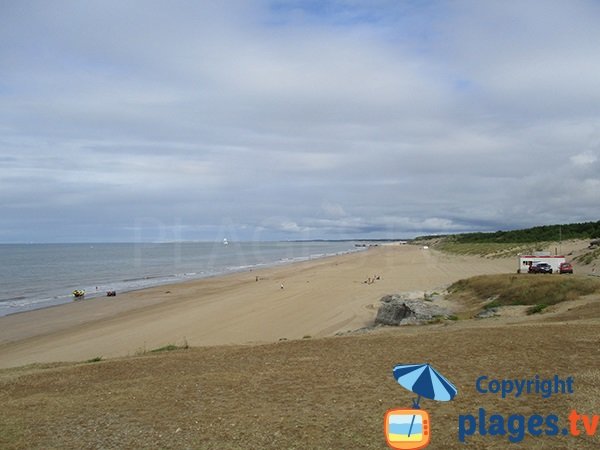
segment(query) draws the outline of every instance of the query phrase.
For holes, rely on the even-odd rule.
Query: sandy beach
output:
[[[489,259],[467,256],[451,256],[412,245],[390,245],[371,248],[363,252],[332,257],[126,293],[113,298],[98,298],[0,318],[0,367],[9,367],[38,362],[79,361],[100,356],[104,358],[131,355],[170,344],[197,346],[260,343],[315,337],[325,337],[371,325],[380,299],[384,295],[396,292],[419,292],[440,290],[452,282],[472,275],[509,272],[514,270],[514,259]],[[381,278],[370,284],[364,282],[376,276]]]

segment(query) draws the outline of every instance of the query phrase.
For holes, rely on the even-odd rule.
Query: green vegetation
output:
[[[495,258],[515,256],[528,253],[548,247],[543,243],[529,244],[527,245],[515,243],[494,243],[490,242],[486,243],[482,242],[476,243],[461,243],[453,239],[453,237],[448,237],[436,245],[435,248],[445,252],[464,255],[477,255]]]
[[[553,225],[539,226],[526,229],[506,231],[499,231],[492,233],[472,233],[457,235],[456,237],[457,241],[462,243],[485,242],[510,243],[528,243],[544,241],[556,241],[562,238],[563,240],[572,239],[587,239],[600,237],[600,221],[595,222],[591,222],[557,225]]]
[[[178,350],[190,349],[187,339],[184,339],[182,345],[170,344],[157,348],[151,350],[147,350],[145,346],[137,350],[135,354],[136,356],[140,356],[145,355],[149,353],[157,353],[168,352]]]
[[[174,344],[168,344],[168,345],[154,349],[153,349],[148,352],[152,353],[156,353],[161,352],[178,350],[180,347]]]
[[[542,312],[542,311],[548,307],[548,305],[546,304],[538,304],[527,309],[527,315],[530,315]]]
[[[428,245],[445,252],[457,254],[482,256],[493,258],[509,257],[543,250],[560,240],[583,239],[595,239],[600,237],[600,221],[581,223],[539,226],[526,229],[505,231],[467,233],[452,235],[423,236],[414,239],[413,243]],[[587,264],[600,256],[600,250],[580,257],[580,262]]]
[[[96,357],[95,357],[86,361],[86,363],[93,363],[102,361],[103,356],[98,356]]]
[[[435,293],[428,294],[426,291],[423,295],[423,300],[426,301],[431,302],[434,300],[434,296],[439,294],[436,293],[434,294]]]
[[[459,317],[455,315],[437,315],[432,317],[433,318],[426,323],[429,324],[438,324],[443,323],[448,320],[453,321],[458,321]]]
[[[484,305],[484,309],[488,309],[497,308],[503,306],[501,303],[495,300],[492,300]]]
[[[441,236],[423,236],[415,240],[431,240],[443,237],[453,242],[462,244],[471,243],[507,243],[511,244],[526,243],[532,243],[574,239],[591,239],[600,238],[600,221],[595,222],[590,222],[556,225],[546,225],[525,229],[505,231],[469,233]]]
[[[525,275],[501,274],[499,275],[483,275],[457,281],[449,287],[449,292],[452,296],[477,299],[482,302],[487,302],[485,308],[513,305],[552,305],[569,300],[573,300],[581,296],[600,292],[600,280],[581,276]]]
[[[188,349],[189,347],[187,340],[183,345],[179,346],[174,344],[169,344],[165,346],[150,350],[149,353],[155,353],[173,351],[177,350]]]

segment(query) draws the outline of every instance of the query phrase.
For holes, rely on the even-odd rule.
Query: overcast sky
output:
[[[369,238],[411,237],[422,234],[504,230],[544,224],[600,220],[600,1],[399,1],[395,0],[299,1],[110,1],[0,1],[0,242],[30,242],[252,239]]]

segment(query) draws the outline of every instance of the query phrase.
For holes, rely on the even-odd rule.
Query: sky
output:
[[[63,1],[0,0],[0,242],[134,242],[139,241],[406,238],[427,234],[506,230],[539,225],[600,220],[600,2],[592,0],[491,1],[379,0],[283,1],[250,0],[192,1]]]

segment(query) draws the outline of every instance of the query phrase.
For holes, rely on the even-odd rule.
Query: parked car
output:
[[[535,264],[532,264],[529,268],[528,272],[531,273],[547,273],[552,274],[553,270],[551,265],[547,263],[539,263]]]
[[[573,272],[573,268],[571,264],[572,263],[565,262],[563,263],[561,263],[559,267],[559,273],[564,274],[569,273],[567,274],[572,274]]]

